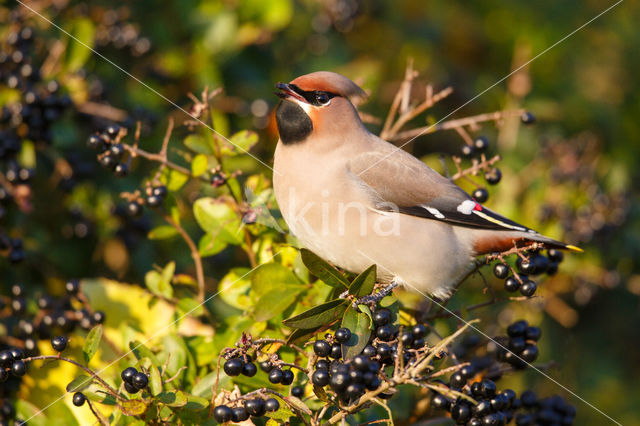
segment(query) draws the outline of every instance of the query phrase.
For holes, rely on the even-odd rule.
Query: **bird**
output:
[[[332,264],[352,273],[361,273],[373,264],[377,264],[377,281],[389,287],[404,286],[443,300],[450,297],[456,283],[469,273],[471,266],[480,255],[504,251],[514,247],[541,243],[544,247],[580,251],[578,247],[554,240],[498,214],[477,202],[458,186],[409,153],[371,133],[364,125],[353,103],[366,97],[365,92],[348,77],[329,71],[318,71],[295,78],[289,83],[276,83],[276,94],[281,100],[274,111],[279,137],[274,154],[273,182],[274,194],[284,220],[301,245]]]

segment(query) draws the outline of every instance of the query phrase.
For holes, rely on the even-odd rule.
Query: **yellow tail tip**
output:
[[[584,250],[576,246],[572,245],[566,245],[565,248],[572,251],[581,253],[585,251]]]

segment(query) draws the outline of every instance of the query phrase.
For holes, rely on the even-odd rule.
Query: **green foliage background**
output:
[[[585,255],[569,255],[558,276],[541,284],[542,301],[500,304],[465,315],[503,326],[520,316],[544,327],[540,361],[555,360],[559,366],[548,374],[623,424],[638,424],[640,391],[634,380],[640,373],[639,329],[640,261],[640,206],[638,200],[640,128],[638,4],[627,0],[526,67],[524,93],[513,93],[513,79],[501,83],[453,115],[458,117],[520,105],[535,113],[539,122],[500,139],[504,180],[492,193],[488,206],[555,237],[567,239],[585,248]],[[137,57],[109,45],[97,47],[101,53],[181,106],[188,104],[187,92],[199,94],[203,87],[223,87],[226,95],[215,99],[215,128],[228,137],[243,129],[258,130],[260,138],[250,151],[269,164],[277,137],[264,105],[274,107],[273,84],[314,70],[334,70],[360,81],[372,98],[360,109],[383,119],[410,57],[423,80],[438,88],[453,85],[455,94],[429,112],[436,121],[508,74],[518,64],[533,57],[608,7],[606,2],[443,1],[269,0],[225,1],[187,0],[160,2],[141,0],[134,2],[59,2],[63,7],[44,10],[52,20],[89,44],[103,12],[126,7],[130,21],[153,43],[151,52]],[[110,212],[121,191],[135,190],[155,166],[141,162],[130,177],[119,181],[103,169],[60,199],[55,191],[35,194],[33,214],[11,218],[16,234],[24,238],[28,257],[24,265],[13,267],[0,257],[3,295],[13,281],[26,283],[34,294],[43,289],[60,294],[62,282],[71,277],[91,278],[86,286],[92,301],[107,312],[106,334],[118,343],[152,333],[173,318],[157,306],[147,312],[144,301],[149,295],[138,288],[114,282],[144,284],[162,277],[147,275],[157,266],[175,268],[176,273],[194,274],[189,252],[177,238],[151,240],[134,228],[125,230],[132,242],[124,246],[118,222]],[[190,364],[189,375],[212,363],[220,349],[236,340],[245,327],[260,333],[277,335],[279,322],[301,306],[270,313],[252,311],[274,290],[277,300],[297,288],[306,300],[325,297],[330,288],[308,288],[296,250],[282,246],[283,238],[274,232],[261,235],[263,246],[254,249],[263,262],[280,247],[285,247],[273,271],[288,288],[263,288],[247,278],[205,305],[216,323],[216,338],[164,336],[162,343]],[[80,68],[103,81],[105,98],[114,106],[130,111],[140,105],[156,114],[159,124],[142,138],[141,147],[152,152],[159,149],[168,116],[184,119],[171,105],[39,19],[33,18],[43,48],[58,38],[68,49],[58,76],[76,103],[86,99],[90,80],[73,73]],[[250,270],[247,258],[231,230],[226,242],[205,259],[208,295]],[[192,236],[224,223],[225,211],[210,212],[217,222],[208,225],[197,210],[207,202],[199,197],[220,195],[220,191],[188,183],[175,206]],[[94,128],[69,119],[55,126],[53,148],[94,161],[84,141]],[[461,142],[453,131],[418,138],[413,151],[438,167],[435,152],[457,153]],[[245,155],[231,157],[225,167],[244,171],[238,182],[267,189],[271,171]],[[22,395],[38,405],[62,393],[62,383],[42,372]],[[516,389],[534,385],[539,394],[564,393],[557,386],[533,371],[504,380]],[[459,308],[484,300],[481,280],[476,278],[457,293],[449,306]],[[79,210],[92,223],[92,233],[85,239],[65,238],[64,227],[72,223],[71,209]],[[578,408],[577,424],[607,424],[602,415],[567,395]],[[45,186],[52,164],[38,155],[36,185]],[[161,295],[188,299],[172,313],[187,311],[189,298],[168,286]],[[562,219],[544,217],[545,205],[567,212]],[[146,214],[150,229],[165,224],[157,214]],[[176,134],[170,146],[183,151],[184,132]],[[72,374],[65,365],[54,370],[63,378]],[[397,412],[412,400],[394,400]],[[488,127],[485,131],[495,142],[498,132]],[[403,295],[408,303],[419,304],[417,297]],[[442,332],[454,330],[451,321]],[[99,351],[102,363],[110,357]]]

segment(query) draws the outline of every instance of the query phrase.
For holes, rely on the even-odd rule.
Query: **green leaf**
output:
[[[347,310],[342,320],[341,327],[348,328],[352,332],[349,340],[345,343],[342,346],[343,359],[348,360],[361,353],[368,341],[371,333],[371,323],[369,318],[366,314],[358,312],[354,309],[350,307]]]
[[[330,403],[331,401],[328,396],[326,392],[322,387],[315,385],[313,385],[313,391],[315,395],[316,395],[318,399],[325,403]]]
[[[145,276],[145,283],[147,287],[153,294],[162,296],[168,298],[173,298],[173,288],[171,283],[175,270],[175,262],[172,261],[167,264],[161,273],[154,271],[149,271]]]
[[[167,239],[172,237],[178,234],[177,230],[173,227],[169,225],[161,225],[151,230],[148,234],[148,238],[152,240],[158,240]]]
[[[71,34],[77,39],[81,41],[80,43],[70,39],[68,46],[69,51],[67,59],[67,65],[68,71],[73,72],[83,67],[86,62],[92,54],[91,48],[93,48],[95,28],[93,22],[88,18],[78,18],[73,23]]]
[[[297,410],[301,411],[310,416],[313,414],[306,404],[302,401],[296,397],[292,396],[288,396],[284,398],[287,401],[288,405],[295,407]]]
[[[212,234],[206,234],[201,237],[198,243],[198,250],[201,256],[204,257],[212,256],[219,253],[229,245],[221,239],[216,237]]]
[[[278,263],[272,262],[261,265],[251,273],[251,286],[256,295],[260,297],[265,295],[275,290],[284,286],[293,287],[302,287],[300,282],[290,269]]]
[[[103,328],[101,324],[99,324],[91,329],[88,334],[83,346],[82,350],[85,363],[86,365],[93,357],[97,351],[102,337],[103,332]]]
[[[212,155],[215,153],[212,147],[201,135],[195,134],[191,134],[186,137],[183,142],[186,147],[199,154]]]
[[[170,192],[174,192],[179,190],[189,179],[189,176],[173,169],[165,168],[162,173],[161,177],[161,181],[165,184]]]
[[[339,271],[312,252],[306,249],[302,249],[301,254],[303,262],[310,272],[324,282],[324,283],[333,287],[343,287],[343,290],[347,290],[350,284],[347,280]]]
[[[309,329],[329,324],[339,318],[345,310],[349,302],[345,299],[335,299],[335,300],[316,306],[300,314],[283,321],[283,324],[292,328],[300,328]]]
[[[168,391],[162,392],[156,396],[158,401],[165,405],[172,407],[182,407],[187,404],[187,397],[182,391],[178,390],[179,391]]]
[[[290,409],[288,404],[283,399],[276,395],[272,394],[268,396],[275,398],[279,403],[279,409],[274,412],[270,412],[266,413],[267,417],[274,420],[279,420],[283,422],[287,421],[291,417],[295,416],[295,413]]]
[[[218,287],[218,291],[221,292],[219,296],[224,302],[238,309],[244,310],[249,308],[252,304],[249,295],[251,287],[251,283],[249,279],[249,269],[244,267],[238,267],[230,270],[223,278],[220,282]]]
[[[202,154],[198,154],[191,162],[191,167],[192,175],[196,177],[200,176],[206,172],[208,168],[208,160],[206,155]]]
[[[160,361],[164,364],[168,360],[166,373],[173,377],[180,368],[186,365],[187,357],[187,348],[182,338],[174,334],[168,334],[162,338],[162,344],[163,350],[158,356]]]
[[[312,336],[316,334],[322,327],[316,327],[309,329],[296,329],[288,336],[287,340],[287,344],[294,343],[298,341],[307,340]]]
[[[139,399],[132,400],[128,400],[120,401],[118,405],[123,413],[128,416],[138,416],[143,414],[146,410],[147,406],[143,400]]]
[[[177,309],[181,312],[182,315],[189,313],[188,314],[196,317],[204,314],[204,309],[202,305],[198,301],[191,297],[187,297],[179,300],[177,305]]]
[[[85,389],[91,385],[93,378],[87,375],[81,374],[72,380],[66,387],[66,391],[72,393],[81,391]]]
[[[258,135],[256,132],[249,130],[243,130],[238,132],[231,136],[230,140],[236,149],[242,153],[251,149],[258,141]]]
[[[349,293],[357,298],[365,296],[370,295],[373,290],[376,280],[376,264],[372,265],[354,279],[349,288]]]
[[[199,199],[194,203],[193,210],[195,218],[199,225],[206,233],[218,238],[227,243],[238,245],[243,242],[242,233],[239,232],[241,225],[241,220],[233,209],[227,204],[210,197],[204,197]]]
[[[129,348],[136,358],[136,359],[140,360],[146,357],[150,359],[154,365],[159,365],[159,361],[153,352],[146,347],[143,343],[134,340],[134,341],[129,342]]]
[[[253,317],[257,321],[266,321],[285,311],[296,299],[303,290],[302,286],[289,286],[285,285],[274,289],[261,296],[256,303]]]

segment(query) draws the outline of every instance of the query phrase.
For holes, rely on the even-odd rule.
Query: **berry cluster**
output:
[[[495,426],[506,425],[515,419],[515,424],[520,426],[556,424],[571,425],[576,410],[557,397],[553,397],[537,401],[534,393],[528,390],[524,391],[518,399],[514,390],[508,389],[498,392],[496,383],[502,376],[503,371],[500,367],[500,362],[505,362],[517,369],[525,368],[527,363],[534,362],[538,355],[536,343],[541,336],[541,331],[538,327],[530,326],[523,320],[519,320],[507,327],[507,335],[494,338],[486,347],[486,354],[474,357],[470,355],[482,352],[481,339],[476,335],[467,336],[455,351],[456,357],[460,360],[468,360],[468,364],[464,365],[451,375],[448,384],[440,383],[443,391],[432,396],[431,402],[433,409],[449,411],[454,422],[470,426],[478,426],[482,425]],[[465,398],[455,398],[445,395],[447,388],[464,393],[476,401],[475,405]]]
[[[104,131],[95,133],[89,136],[87,141],[87,145],[98,152],[97,159],[102,166],[112,171],[116,177],[125,177],[129,172],[130,156],[127,161],[122,161],[126,152],[125,147],[121,142],[122,139],[127,133],[126,129],[116,124],[113,124],[106,127]]]
[[[121,373],[121,377],[124,384],[125,390],[131,394],[134,394],[146,388],[149,382],[148,376],[143,372],[138,371],[133,367],[126,367]]]
[[[465,143],[461,149],[462,157],[471,158],[473,163],[472,170],[472,175],[477,175],[480,171],[484,172],[484,179],[488,185],[496,185],[501,181],[502,177],[501,170],[493,165],[493,161],[488,161],[485,154],[490,145],[488,138],[485,136],[479,136],[473,139],[463,129],[461,130]],[[479,186],[470,194],[478,203],[483,203],[488,200],[489,194],[486,188]],[[525,124],[531,124],[535,122],[535,116],[530,112],[524,112],[521,116],[521,122]]]
[[[531,326],[524,320],[520,320],[513,323],[507,327],[507,336],[499,336],[493,339],[501,346],[496,345],[495,351],[496,357],[499,361],[506,362],[518,369],[526,368],[527,364],[534,362],[537,358],[539,353],[536,342],[541,338],[541,329],[535,326]]]
[[[37,340],[49,339],[53,336],[57,336],[52,341],[53,348],[60,353],[66,346],[66,338],[59,336],[72,332],[77,326],[86,331],[105,321],[105,314],[101,311],[96,311],[91,308],[86,297],[82,291],[80,281],[76,280],[70,280],[65,283],[66,296],[59,298],[55,298],[47,294],[41,294],[32,302],[28,304],[23,285],[15,284],[11,287],[11,298],[0,297],[0,312],[6,309],[7,315],[2,317],[1,323],[3,327],[12,332],[14,345],[19,345],[28,356],[37,355]],[[37,312],[30,312],[26,306],[37,306]]]
[[[220,405],[215,407],[213,413],[214,417],[217,422],[222,423],[231,421],[236,422],[240,422],[248,420],[250,416],[255,418],[263,416],[268,412],[276,412],[280,407],[278,400],[274,398],[269,398],[265,399],[261,398],[253,398],[251,399],[246,399],[243,401],[235,401],[236,406],[230,407],[227,405]]]
[[[126,208],[127,213],[130,217],[137,218],[142,214],[144,205],[153,208],[158,207],[162,205],[166,196],[168,193],[167,187],[163,185],[156,186],[148,186],[146,189],[146,198],[137,197],[129,201]]]
[[[134,56],[141,56],[148,52],[152,48],[151,41],[146,37],[141,37],[138,26],[126,21],[130,13],[127,7],[123,7],[113,10],[103,10],[96,28],[96,43],[98,47],[112,46],[118,50],[126,49]],[[102,11],[96,10],[97,14]]]
[[[505,263],[497,263],[494,267],[493,271],[495,276],[500,279],[504,279],[504,287],[507,292],[515,292],[519,290],[523,296],[530,297],[534,295],[537,288],[537,283],[528,277],[531,275],[538,275],[544,273],[548,275],[554,275],[558,269],[558,264],[562,261],[564,256],[561,250],[555,249],[549,249],[546,256],[538,251],[533,252],[525,257],[518,256],[516,263],[518,274]]]

